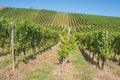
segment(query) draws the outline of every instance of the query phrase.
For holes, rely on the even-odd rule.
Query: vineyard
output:
[[[29,63],[29,60],[36,59],[40,60],[37,57],[40,53],[39,58],[46,57],[47,62],[41,61],[38,71],[43,72],[41,73],[35,71],[35,73],[39,73],[37,75],[33,75],[34,73],[34,69],[33,72],[27,72],[23,73],[28,75],[26,76],[21,76],[26,78],[22,79],[17,79],[20,80],[35,80],[61,80],[53,76],[54,70],[56,66],[57,65],[53,64],[58,62],[62,68],[60,68],[63,72],[59,74],[68,76],[64,73],[64,70],[67,66],[69,71],[75,72],[73,68],[69,67],[70,65],[74,65],[78,74],[75,74],[76,78],[68,79],[63,78],[62,80],[103,80],[119,80],[120,78],[120,68],[119,70],[120,62],[120,17],[102,16],[86,14],[67,13],[47,10],[40,10],[29,8],[30,9],[16,8],[11,8],[7,7],[2,9],[0,9],[0,66],[1,72],[5,67],[9,65],[11,66],[14,72],[17,68],[19,72],[19,65],[20,62]],[[98,76],[94,79],[91,77],[95,76],[93,72],[89,70],[88,71],[90,65],[94,65],[98,67],[96,71],[100,70],[104,72],[102,76],[102,78],[101,75]],[[12,73],[13,77],[9,79],[1,76],[5,73],[4,70],[3,70],[3,74],[0,74],[0,79],[5,80],[3,79],[11,80],[15,79],[13,75],[20,73],[18,72],[14,73],[14,74],[10,71]],[[109,72],[111,71],[110,76],[108,76],[110,74],[105,73],[105,69],[110,69]],[[49,66],[45,69],[49,71],[42,71],[42,69],[40,68]],[[85,65],[82,71],[79,68],[81,65]],[[44,78],[38,77],[39,78],[36,77],[42,74],[46,74],[42,76]],[[51,51],[55,46],[56,51]],[[50,51],[55,54],[52,54],[46,53]],[[13,54],[11,52],[12,47],[13,48]],[[84,71],[85,68],[88,68],[85,70],[89,72]],[[8,73],[9,77],[12,75]],[[90,71],[92,76],[89,75]],[[82,60],[84,63],[80,63]],[[90,62],[92,64],[90,64],[86,62]],[[35,67],[39,65],[33,64],[35,65]],[[91,70],[93,70],[92,66],[91,68],[90,66]],[[29,68],[28,69],[29,70],[33,70]],[[114,77],[109,77],[112,75]],[[108,77],[106,79],[105,76],[107,76]],[[96,79],[97,77],[101,79]],[[53,73],[50,72],[53,70]],[[23,68],[27,69],[27,68],[23,67]],[[69,75],[73,75],[73,73]],[[50,77],[52,74],[52,78]],[[58,47],[59,44],[59,49]]]

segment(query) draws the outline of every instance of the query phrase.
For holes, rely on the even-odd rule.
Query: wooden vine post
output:
[[[68,45],[70,41],[70,27],[68,27],[68,36],[67,34],[68,38]],[[66,60],[67,63],[69,60],[69,54]]]
[[[11,49],[12,61],[12,69],[14,72],[15,68],[15,60],[14,47],[14,26],[12,22],[10,23],[11,31]]]

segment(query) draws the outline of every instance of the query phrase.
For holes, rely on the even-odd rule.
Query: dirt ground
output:
[[[81,79],[75,79],[75,75],[80,73],[73,67],[73,63],[71,62],[67,64],[63,69],[62,66],[64,65],[60,64],[56,64],[58,63],[58,61],[54,61],[54,59],[52,60],[51,58],[51,61],[48,57],[47,59],[46,56],[51,55],[52,57],[57,59],[58,57],[56,49],[58,48],[59,44],[60,43],[58,43],[49,50],[40,54],[37,55],[35,59],[32,59],[30,60],[26,63],[22,61],[19,61],[17,67],[15,71],[12,71],[11,66],[13,65],[9,65],[1,69],[0,70],[0,80],[24,80],[25,75],[30,72],[35,68],[41,66],[37,64],[39,64],[45,62],[51,62],[52,64],[52,61],[55,65],[55,68],[52,70],[48,76],[48,78],[44,80],[83,80]],[[88,74],[92,75],[91,74],[93,75],[92,80],[120,80],[120,71],[119,66],[115,67],[117,66],[112,66],[112,67],[108,65],[109,66],[106,66],[105,70],[99,70],[96,65],[93,65],[91,64],[90,68],[93,69],[93,72]],[[111,62],[111,64],[116,65],[115,63]],[[119,75],[116,75],[117,74]]]
[[[37,65],[43,62],[49,62],[51,61],[47,59],[46,56],[51,53],[53,53],[50,55],[54,55],[52,54],[56,53],[56,48],[58,47],[59,43],[58,44],[54,46],[49,50],[45,52],[43,52],[37,55],[35,59],[31,59],[28,61],[27,62],[27,63],[22,61],[16,62],[18,63],[17,67],[15,71],[12,71],[12,67],[11,69],[12,65],[12,64],[9,65],[1,69],[0,70],[0,80],[24,80],[24,78],[25,74],[29,73],[31,71],[35,68],[39,66]]]

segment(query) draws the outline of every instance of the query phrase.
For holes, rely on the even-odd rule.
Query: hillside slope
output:
[[[45,10],[37,10],[33,9],[29,8],[31,9],[15,8],[4,8],[4,9],[0,11],[0,17],[2,16],[6,16],[6,20],[7,19],[10,21],[14,21],[18,19],[31,21],[41,25],[50,26],[52,26],[65,27],[65,28],[69,26],[69,27],[74,28],[72,29],[78,32],[91,32],[103,29],[107,29],[111,31],[115,31],[119,32],[120,28],[120,17],[115,17],[105,16],[91,15],[87,14],[83,14],[67,13],[59,12],[55,11]]]

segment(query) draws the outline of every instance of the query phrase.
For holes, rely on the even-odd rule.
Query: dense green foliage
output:
[[[15,36],[14,41],[14,47],[17,55],[18,54],[19,54],[23,52],[26,58],[26,51],[28,51],[32,49],[34,55],[39,50],[47,49],[50,46],[52,45],[59,40],[58,35],[61,32],[58,30],[53,30],[49,27],[47,28],[43,26],[41,26],[38,24],[33,23],[29,21],[20,20],[16,20],[16,22],[14,22],[14,38]],[[9,22],[2,17],[0,22],[0,48],[4,50],[5,49],[9,48],[8,51],[10,48],[10,31],[11,33],[10,28],[11,28]],[[9,50],[8,52],[10,52]]]
[[[70,51],[71,51],[75,48],[76,44],[75,41],[76,43],[76,38],[72,35],[69,36],[69,37],[65,35],[60,35],[60,39],[61,43],[60,48],[58,51],[58,53],[60,56],[61,61],[63,61],[63,60],[67,58],[65,57],[68,57],[70,53]]]
[[[9,39],[10,41],[10,31],[8,22],[3,18],[5,17],[1,17],[0,20],[0,48],[2,49],[2,52],[4,52],[4,49],[10,46],[9,43],[10,43]],[[1,47],[2,47],[3,48],[1,48]]]
[[[101,32],[97,32],[93,34],[89,34],[85,36],[86,37],[80,39],[78,36],[79,43],[78,43],[81,49],[85,49],[89,51],[92,55],[93,61],[96,54],[97,54],[97,57],[99,66],[102,65],[102,69],[103,69],[106,59],[113,59],[113,54],[118,54],[118,56],[120,51],[119,40],[119,34],[118,36],[114,36],[111,34],[107,32],[109,31],[99,31]],[[102,64],[99,63],[100,59],[102,62]]]

